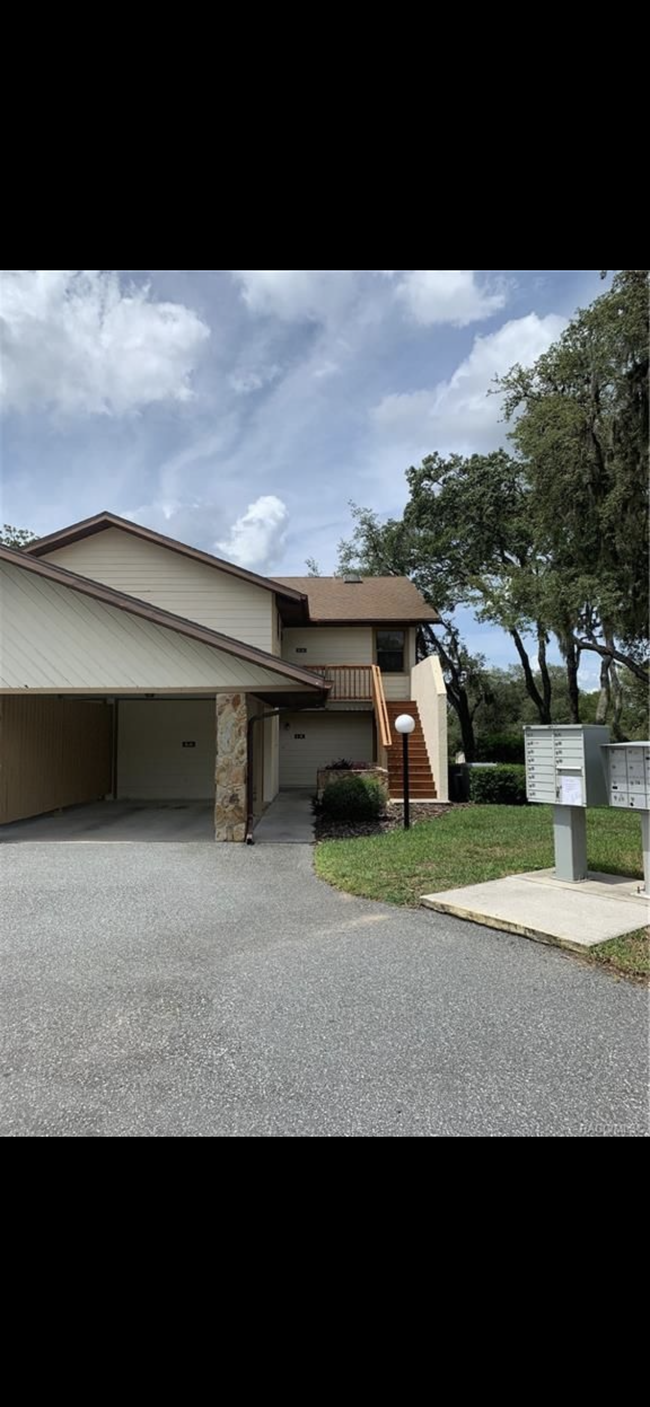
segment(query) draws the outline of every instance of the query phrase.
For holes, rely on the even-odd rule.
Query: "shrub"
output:
[[[328,763],[326,770],[365,770],[372,766],[370,762],[362,761],[359,762],[343,758]]]
[[[500,733],[486,734],[478,739],[476,745],[476,760],[480,761],[513,764],[525,764],[525,748],[523,731],[517,734],[507,733]]]
[[[526,805],[525,765],[501,765],[497,764],[489,767],[471,767],[470,772],[470,799],[478,804]]]
[[[377,779],[354,775],[349,777],[341,778],[330,781],[324,789],[321,806],[322,814],[333,820],[374,820],[384,812],[386,799],[385,791]]]

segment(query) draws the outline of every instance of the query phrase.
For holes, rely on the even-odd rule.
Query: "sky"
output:
[[[338,541],[351,535],[350,500],[388,517],[399,514],[407,499],[405,470],[429,452],[484,452],[507,442],[499,395],[487,395],[494,378],[516,363],[530,364],[559,336],[573,314],[605,290],[598,271],[3,271],[0,275],[0,507],[2,520],[42,535],[106,509],[265,574],[303,574],[306,558],[315,558],[324,575],[336,569]],[[460,611],[457,617],[470,647],[501,668],[517,659],[509,637]],[[583,687],[595,687],[597,672],[591,664],[582,678]]]

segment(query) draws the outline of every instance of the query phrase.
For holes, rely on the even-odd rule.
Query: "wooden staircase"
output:
[[[436,790],[421,724],[417,702],[411,701],[386,701],[392,745],[387,751],[389,797],[397,799],[403,797],[403,749],[402,740],[395,730],[395,720],[401,713],[409,714],[414,718],[416,726],[409,738],[409,794],[411,801],[436,799]]]

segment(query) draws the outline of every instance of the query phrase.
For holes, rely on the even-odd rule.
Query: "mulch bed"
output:
[[[316,841],[339,839],[347,839],[380,834],[401,828],[403,824],[403,804],[393,802],[386,814],[374,821],[358,822],[335,822],[317,814],[314,823],[314,833]],[[410,808],[411,825],[443,816],[452,809],[457,809],[458,805],[412,802]],[[463,809],[470,803],[460,803]]]

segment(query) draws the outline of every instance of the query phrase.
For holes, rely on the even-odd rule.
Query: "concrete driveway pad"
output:
[[[154,802],[100,801],[66,808],[62,810],[3,825],[0,829],[0,844],[22,844],[28,841],[46,841],[62,843],[205,841],[214,845],[214,805],[210,802],[166,801]]]
[[[554,950],[429,911],[405,911],[341,895],[314,878],[310,845],[213,846],[199,843],[58,845],[42,842],[0,846],[2,937],[0,1130],[4,1136],[638,1136],[648,1134],[647,993]]]

